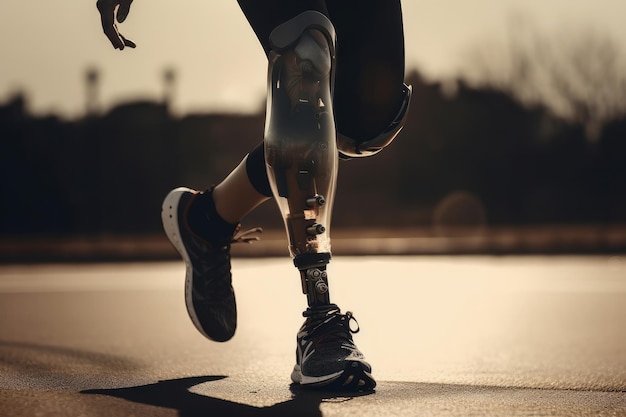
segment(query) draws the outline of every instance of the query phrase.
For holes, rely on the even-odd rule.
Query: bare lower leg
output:
[[[228,223],[237,224],[246,215],[262,203],[270,198],[259,193],[251,184],[247,172],[246,167],[247,155],[238,166],[219,184],[213,189],[213,197],[218,214]]]

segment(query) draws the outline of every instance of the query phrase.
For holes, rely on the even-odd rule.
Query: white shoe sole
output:
[[[188,313],[196,329],[206,337],[212,339],[204,331],[195,311],[192,300],[192,291],[193,267],[181,237],[178,219],[178,210],[181,197],[188,193],[196,193],[196,191],[186,187],[179,187],[169,192],[163,201],[161,214],[164,231],[172,244],[182,257],[186,265],[185,286],[185,302]]]

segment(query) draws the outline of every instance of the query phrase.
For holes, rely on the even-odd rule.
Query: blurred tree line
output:
[[[341,162],[334,218],[334,227],[393,227],[469,225],[609,224],[626,222],[626,117],[606,121],[593,141],[589,139],[584,123],[559,118],[543,107],[523,105],[510,94],[491,88],[475,88],[458,81],[451,83],[429,82],[413,71],[407,78],[414,91],[408,123],[394,143],[377,157]],[[64,121],[54,116],[36,117],[27,113],[24,97],[18,96],[0,106],[0,176],[2,183],[0,230],[4,235],[151,233],[160,231],[159,211],[162,198],[171,188],[181,185],[202,188],[221,180],[261,139],[265,115],[199,114],[173,118],[161,102],[136,102],[123,104],[100,116],[91,116],[75,121]],[[265,205],[255,216],[264,226],[282,226],[273,203]]]

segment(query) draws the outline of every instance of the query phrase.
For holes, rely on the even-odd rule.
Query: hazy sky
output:
[[[71,117],[80,116],[85,108],[84,73],[89,66],[101,69],[100,104],[105,110],[119,101],[138,97],[156,99],[162,96],[162,73],[168,67],[176,69],[178,77],[174,107],[179,113],[220,109],[231,111],[247,111],[259,109],[264,99],[266,68],[265,57],[235,0],[135,0],[128,21],[121,25],[121,32],[138,44],[136,50],[115,51],[102,33],[94,0],[2,0],[0,4],[0,103],[19,91],[28,93],[29,110],[40,113],[52,112]],[[451,76],[464,69],[467,51],[484,41],[505,36],[513,15],[522,15],[539,29],[548,33],[594,30],[612,37],[626,53],[626,26],[622,23],[626,12],[625,0],[406,0],[403,3],[408,69],[415,67],[431,78]]]

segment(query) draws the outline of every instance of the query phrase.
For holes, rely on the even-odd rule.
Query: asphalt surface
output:
[[[0,416],[481,416],[626,416],[626,257],[441,257],[336,257],[331,264],[331,296],[343,309],[353,311],[362,329],[354,338],[373,366],[378,385],[374,393],[356,395],[302,390],[290,385],[289,375],[294,361],[295,334],[302,321],[301,312],[305,303],[296,272],[288,259],[235,259],[233,266],[241,322],[233,340],[223,344],[207,341],[196,332],[185,312],[182,289],[184,268],[181,262],[104,264],[18,265],[0,267]]]

